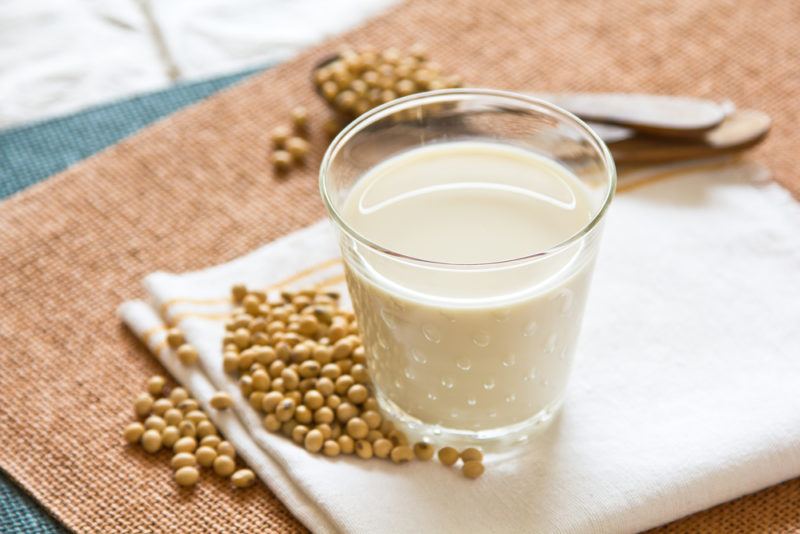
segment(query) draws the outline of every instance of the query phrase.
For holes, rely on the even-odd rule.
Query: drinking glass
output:
[[[617,184],[615,167],[607,147],[588,126],[572,114],[549,103],[520,94],[486,89],[456,89],[410,95],[373,109],[349,124],[331,143],[320,168],[320,192],[339,239],[350,293],[362,335],[373,387],[381,408],[413,434],[439,441],[482,443],[523,440],[536,428],[552,418],[563,401],[571,369],[604,217]],[[532,250],[522,257],[477,264],[456,264],[409,256],[383,245],[380,239],[368,239],[354,229],[343,208],[348,195],[363,176],[383,161],[418,147],[459,141],[493,143],[529,151],[573,175],[591,205],[591,216],[581,230],[546,250]],[[400,230],[404,232],[426,232],[410,220]],[[470,287],[469,294],[451,291],[453,287]]]

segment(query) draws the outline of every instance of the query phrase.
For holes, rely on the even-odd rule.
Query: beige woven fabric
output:
[[[115,307],[125,299],[144,295],[137,282],[152,270],[183,271],[223,262],[322,216],[314,173],[325,145],[317,128],[309,165],[286,180],[274,180],[266,163],[269,129],[286,118],[286,109],[302,102],[318,117],[324,112],[309,83],[309,68],[328,48],[322,47],[163,121],[128,140],[5,202],[0,211],[0,436],[0,465],[68,526],[79,531],[108,532],[165,531],[294,531],[303,529],[263,486],[238,493],[208,475],[192,493],[176,489],[164,456],[153,458],[124,446],[119,431],[131,417],[130,401],[158,366],[115,319]],[[800,194],[800,181],[793,172],[800,133],[795,125],[800,121],[800,33],[800,4],[793,2],[763,3],[756,1],[701,3],[691,0],[662,4],[616,0],[607,2],[420,0],[402,6],[338,41],[402,47],[421,40],[447,69],[461,73],[473,85],[536,90],[608,90],[677,93],[729,99],[770,112],[776,120],[772,136],[756,156],[770,165],[782,183]],[[665,531],[717,532],[792,531],[800,530],[800,479],[671,524]]]

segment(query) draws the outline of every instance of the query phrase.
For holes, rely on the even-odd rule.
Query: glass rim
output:
[[[599,136],[582,120],[570,112],[544,100],[513,91],[479,88],[460,88],[421,92],[396,99],[371,109],[348,124],[332,141],[324,154],[319,171],[319,185],[321,196],[327,212],[337,227],[350,237],[370,249],[395,258],[439,267],[462,267],[501,266],[553,255],[580,240],[595,228],[602,219],[615,194],[617,179],[616,166],[608,148]],[[576,233],[551,247],[515,258],[475,263],[446,262],[416,257],[389,249],[378,243],[363,236],[345,221],[333,204],[326,181],[332,163],[340,149],[355,135],[368,126],[377,122],[398,111],[420,103],[436,103],[442,101],[464,100],[464,97],[491,97],[525,104],[531,109],[543,109],[572,123],[588,137],[601,157],[608,177],[607,190],[601,206],[589,221]]]

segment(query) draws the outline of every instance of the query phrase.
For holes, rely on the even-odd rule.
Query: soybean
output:
[[[231,477],[231,481],[235,487],[240,488],[244,488],[249,487],[253,485],[255,481],[255,476],[253,472],[249,469],[241,469],[233,473]]]
[[[218,455],[213,462],[213,467],[214,471],[217,475],[225,477],[230,476],[234,472],[235,468],[235,463],[234,459],[229,456],[223,455]]]
[[[132,444],[138,442],[140,438],[141,438],[145,431],[144,425],[138,422],[135,422],[130,424],[125,428],[124,433],[124,437],[127,442]]]
[[[484,467],[481,461],[477,460],[470,460],[463,463],[462,472],[467,478],[474,479],[480,477],[484,472]]]
[[[455,448],[451,447],[444,447],[438,451],[438,456],[439,460],[443,465],[450,466],[454,465],[458,461],[459,457],[459,453]]]
[[[178,485],[185,487],[193,486],[197,481],[199,477],[199,471],[195,467],[189,466],[185,466],[177,470],[175,474],[175,480]]]
[[[149,429],[144,432],[141,438],[141,442],[144,450],[149,453],[154,453],[161,449],[162,444],[162,440],[161,435],[159,431],[154,429]]]
[[[211,397],[210,401],[210,405],[214,408],[218,410],[223,410],[227,409],[231,407],[233,403],[232,399],[228,393],[222,391],[218,391]]]

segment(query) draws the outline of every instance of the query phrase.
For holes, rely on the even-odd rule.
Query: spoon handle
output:
[[[609,143],[609,147],[616,162],[620,164],[627,163],[650,163],[707,158],[743,151],[757,145],[767,137],[771,124],[770,116],[755,110],[738,110],[729,115],[718,127],[708,132],[701,139],[668,139],[643,136],[642,135]]]
[[[570,111],[585,120],[631,128],[637,132],[660,137],[701,137],[719,125],[725,118],[728,111],[725,106],[709,100],[678,96],[625,93],[532,93],[531,95],[551,102]]]

